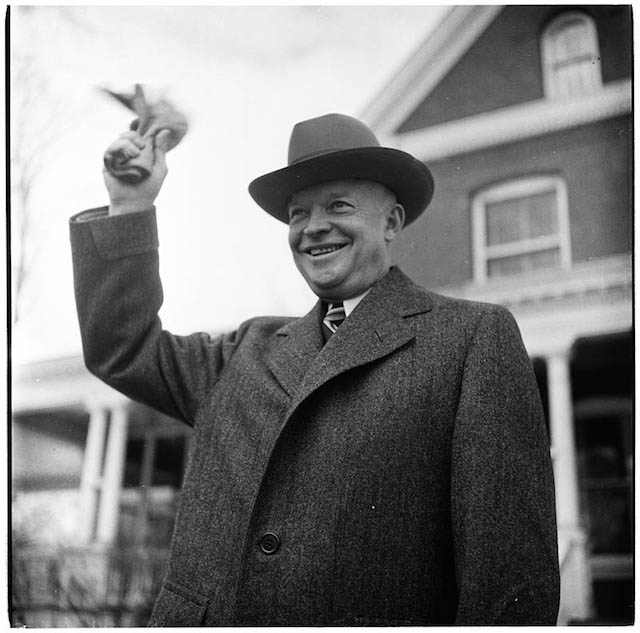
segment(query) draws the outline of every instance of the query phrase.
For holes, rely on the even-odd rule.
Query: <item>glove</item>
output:
[[[131,124],[130,129],[138,132],[142,136],[153,141],[149,143],[148,151],[133,159],[118,151],[107,151],[104,156],[104,163],[107,170],[116,178],[129,184],[137,184],[149,177],[153,166],[155,142],[156,135],[162,130],[168,130],[169,134],[165,141],[166,152],[172,149],[182,140],[188,129],[187,118],[170,103],[164,99],[150,104],[146,99],[141,85],[136,83],[133,95],[113,92],[107,89],[102,90],[136,113],[137,117]]]

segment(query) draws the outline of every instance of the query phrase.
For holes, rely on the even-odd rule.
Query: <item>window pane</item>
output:
[[[556,50],[557,56],[556,61],[567,61],[582,57],[586,54],[590,56],[591,52],[588,45],[589,39],[587,28],[585,23],[580,20],[572,20],[564,25],[562,29],[557,32],[557,45]]]
[[[141,477],[143,453],[146,445],[142,439],[135,439],[129,438],[127,442],[125,457],[125,469],[123,483],[123,487],[136,487],[140,485],[141,481]]]
[[[630,501],[632,497],[630,469],[631,446],[625,440],[625,428],[629,421],[624,415],[611,414],[604,411],[596,416],[576,422],[576,437],[578,445],[578,463],[580,479],[582,514],[587,520],[591,550],[594,554],[603,553],[627,553],[632,551],[632,526],[630,510]]]
[[[489,246],[556,234],[558,228],[556,191],[549,191],[529,196],[488,204],[486,208],[486,222],[487,242]]]
[[[156,453],[156,458],[153,475],[153,485],[163,486],[164,485],[180,488],[182,480],[182,475],[185,453],[185,447],[186,441],[184,436],[167,438],[160,438],[157,440]]]
[[[152,481],[152,486],[171,486],[180,489],[182,478],[182,472],[185,454],[185,447],[186,441],[184,435],[174,437],[160,437],[156,439],[155,450],[155,458],[153,466]],[[146,442],[142,439],[131,439],[127,442],[124,483],[124,487],[136,487],[141,484],[142,468],[145,450],[149,450]]]
[[[528,238],[534,238],[556,234],[558,231],[558,224],[557,195],[555,191],[549,191],[529,198],[528,229],[529,229]]]
[[[494,277],[523,273],[538,269],[560,267],[560,250],[557,248],[538,252],[506,257],[491,259],[488,262],[488,277]]]
[[[631,552],[631,522],[629,514],[629,483],[612,480],[608,481],[585,482],[582,499],[583,515],[587,515],[589,520],[589,538],[591,550],[594,554],[603,553],[622,553]]]

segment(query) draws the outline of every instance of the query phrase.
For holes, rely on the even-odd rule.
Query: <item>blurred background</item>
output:
[[[416,282],[445,294],[507,305],[516,316],[536,371],[549,428],[555,472],[562,581],[561,623],[627,624],[633,622],[633,361],[631,283],[631,9],[626,5],[515,6],[72,7],[12,6],[9,15],[12,337],[11,520],[11,608],[13,626],[133,626],[145,623],[162,577],[190,438],[189,429],[117,394],[88,375],[83,365],[74,304],[67,222],[71,214],[108,203],[101,176],[103,149],[130,124],[131,113],[98,90],[99,85],[123,92],[142,82],[151,96],[165,96],[188,115],[191,129],[181,144],[168,155],[169,174],[158,200],[164,326],[177,333],[226,331],[257,314],[303,315],[315,301],[289,257],[286,227],[258,209],[246,190],[252,178],[285,165],[289,133],[296,122],[333,111],[359,117],[373,128],[383,144],[408,151],[431,166],[437,190],[429,211],[402,234],[393,257]]]

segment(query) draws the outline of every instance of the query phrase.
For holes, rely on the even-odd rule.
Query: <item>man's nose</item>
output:
[[[329,231],[331,227],[328,217],[325,211],[321,209],[314,210],[313,209],[310,214],[306,225],[303,230],[304,235],[310,236]]]

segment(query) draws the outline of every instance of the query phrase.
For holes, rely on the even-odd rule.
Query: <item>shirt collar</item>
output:
[[[367,295],[371,288],[369,288],[363,293],[355,297],[349,299],[345,299],[343,302],[346,317],[348,317],[362,299]]]

